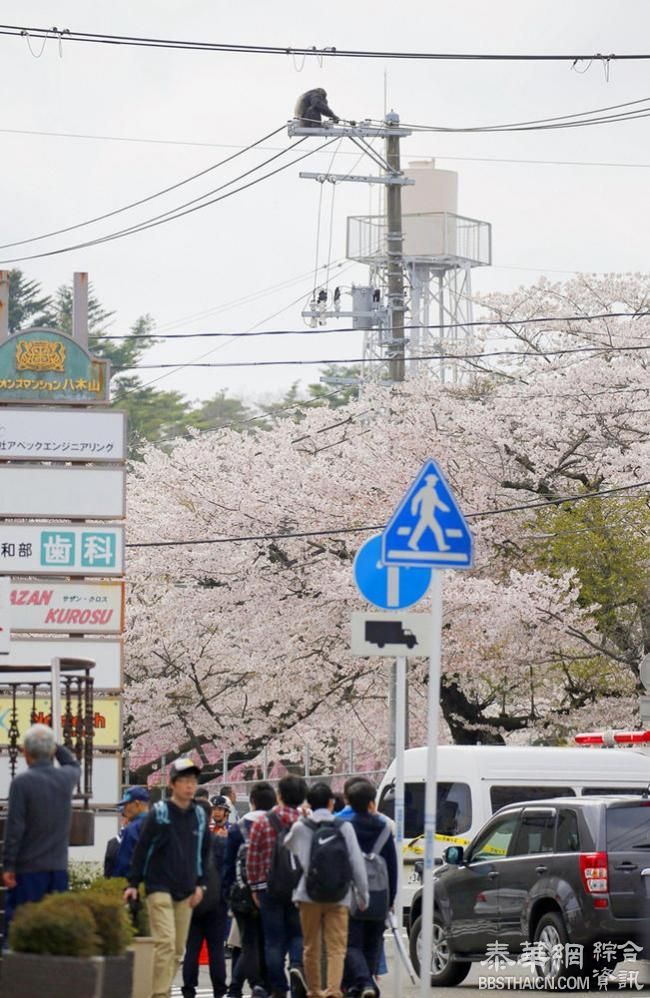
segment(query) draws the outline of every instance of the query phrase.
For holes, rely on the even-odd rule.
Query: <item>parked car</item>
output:
[[[497,942],[506,945],[511,960],[521,956],[523,944],[540,944],[529,950],[537,975],[554,980],[574,974],[580,976],[597,974],[605,965],[605,953],[594,943],[636,944],[639,960],[650,957],[650,798],[593,796],[557,798],[506,806],[492,817],[467,847],[449,846],[443,853],[444,864],[434,870],[434,940],[431,980],[433,986],[453,986],[465,979],[472,962],[484,961]],[[413,896],[409,929],[411,958],[420,972],[422,888]],[[566,943],[582,945],[583,969],[567,965]]]

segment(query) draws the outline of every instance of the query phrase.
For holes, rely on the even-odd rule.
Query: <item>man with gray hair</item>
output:
[[[52,729],[44,724],[35,724],[25,732],[23,749],[28,768],[15,777],[10,786],[3,852],[3,882],[7,890],[5,912],[5,937],[14,912],[20,904],[39,900],[48,893],[65,891],[68,887],[68,850],[73,790],[80,778],[80,765],[72,752],[56,743]],[[54,764],[54,758],[60,764],[57,768]]]

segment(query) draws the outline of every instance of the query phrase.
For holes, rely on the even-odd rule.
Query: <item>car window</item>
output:
[[[556,811],[537,811],[527,810],[523,812],[515,840],[509,854],[518,856],[552,852],[554,845]]]
[[[514,833],[517,826],[518,812],[514,814],[500,819],[494,823],[477,839],[470,852],[469,863],[506,857]]]
[[[492,785],[490,789],[490,800],[493,813],[501,808],[510,804],[531,800],[549,799],[555,797],[576,796],[572,786]]]
[[[436,831],[438,835],[452,836],[459,835],[471,828],[472,820],[471,792],[468,784],[457,782],[438,782],[437,787],[436,822]],[[424,832],[425,783],[405,783],[405,839],[412,839]],[[393,783],[384,788],[379,803],[379,811],[394,819],[394,805],[395,789]]]
[[[573,810],[567,809],[561,809],[558,814],[556,838],[556,850],[558,853],[563,852],[580,852],[580,840],[579,836],[577,815]]]
[[[608,808],[606,814],[606,835],[608,851],[627,851],[641,849],[650,851],[650,800],[649,802],[637,806]]]
[[[629,795],[642,796],[646,791],[647,787],[622,787],[584,787],[582,790],[582,796],[611,795]]]

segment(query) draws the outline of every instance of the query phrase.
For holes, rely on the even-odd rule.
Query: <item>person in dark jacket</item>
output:
[[[233,966],[228,998],[241,998],[245,981],[248,980],[255,995],[255,988],[260,994],[264,989],[266,974],[264,955],[264,943],[261,925],[261,920],[258,909],[254,908],[250,913],[234,913],[241,938],[241,951],[237,961]],[[237,855],[254,822],[270,810],[276,804],[276,794],[271,784],[261,780],[250,789],[250,810],[236,823],[231,825],[228,831],[225,860],[223,871],[223,887],[224,897],[228,898],[236,876]]]
[[[379,921],[364,920],[350,916],[348,930],[348,941],[343,980],[346,993],[364,998],[378,998],[380,993],[376,982],[385,925],[383,920]],[[348,787],[346,795],[353,814],[349,820],[355,832],[362,852],[368,854],[374,852],[374,846],[386,827],[386,819],[376,813],[376,789],[369,780],[359,779]],[[380,852],[386,863],[389,885],[389,907],[393,907],[397,886],[398,866],[395,844],[391,833]]]
[[[212,831],[210,839],[212,855],[211,862],[207,872],[207,887],[203,900],[192,912],[182,970],[183,979],[182,992],[183,998],[195,998],[198,982],[200,953],[204,940],[207,946],[210,977],[214,998],[221,998],[226,994],[225,935],[227,916],[227,907],[222,894],[222,875],[226,846],[226,837]],[[212,808],[209,799],[195,798],[195,803],[204,808],[209,823]]]
[[[149,809],[150,795],[146,788],[141,786],[128,787],[122,799],[117,806],[121,808],[127,823],[122,832],[117,853],[110,876],[115,877],[128,877],[133,853]]]
[[[156,803],[145,820],[133,856],[129,878],[129,885],[124,892],[124,901],[138,898],[138,884],[144,880],[149,921],[154,942],[154,974],[152,998],[167,998],[178,964],[183,957],[192,911],[201,901],[207,889],[207,872],[211,857],[211,841],[205,811],[192,800],[198,785],[199,768],[190,758],[178,758],[170,768],[170,799]]]
[[[113,875],[113,872],[123,834],[128,822],[123,814],[120,818],[120,826],[117,835],[108,840],[105,851],[103,870],[103,876],[110,879]]]
[[[67,891],[68,887],[68,851],[73,790],[80,778],[80,765],[72,752],[56,743],[52,728],[42,724],[34,724],[25,733],[23,748],[28,768],[14,777],[10,786],[3,847],[3,884],[7,891],[5,907],[5,933],[16,908],[26,902],[41,900],[48,893]],[[60,764],[54,767],[54,759]]]
[[[316,127],[321,124],[323,115],[331,119],[334,124],[338,124],[340,120],[329,107],[327,103],[327,92],[321,88],[315,88],[306,92],[299,97],[294,112],[294,117],[299,120],[299,124],[304,127]]]

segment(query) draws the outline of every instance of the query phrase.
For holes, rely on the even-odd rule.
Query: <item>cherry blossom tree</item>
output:
[[[427,374],[392,387],[367,384],[358,399],[335,412],[319,407],[265,431],[198,433],[163,453],[150,446],[130,475],[127,682],[128,728],[139,779],[145,779],[162,756],[189,750],[214,767],[226,749],[232,762],[255,761],[267,745],[270,759],[294,763],[307,745],[313,760],[326,769],[339,765],[350,736],[369,764],[386,762],[388,667],[382,659],[356,659],[349,650],[349,614],[365,606],[352,581],[352,559],[361,542],[381,529],[424,459],[433,455],[445,472],[474,533],[476,556],[472,572],[446,573],[441,701],[445,739],[468,742],[513,740],[554,743],[592,722],[629,726],[633,719],[640,656],[650,647],[647,478],[650,466],[647,290],[642,278],[625,277],[581,278],[560,286],[546,282],[508,296],[489,296],[484,313],[507,324],[485,334],[483,353],[511,352],[461,362],[462,379],[449,387]],[[415,744],[425,736],[427,662],[410,659],[411,738]],[[616,511],[608,526],[591,523],[587,511]],[[585,315],[632,311],[636,317],[589,319]],[[625,537],[625,564],[608,556]],[[600,560],[594,569],[589,546],[593,538]]]

